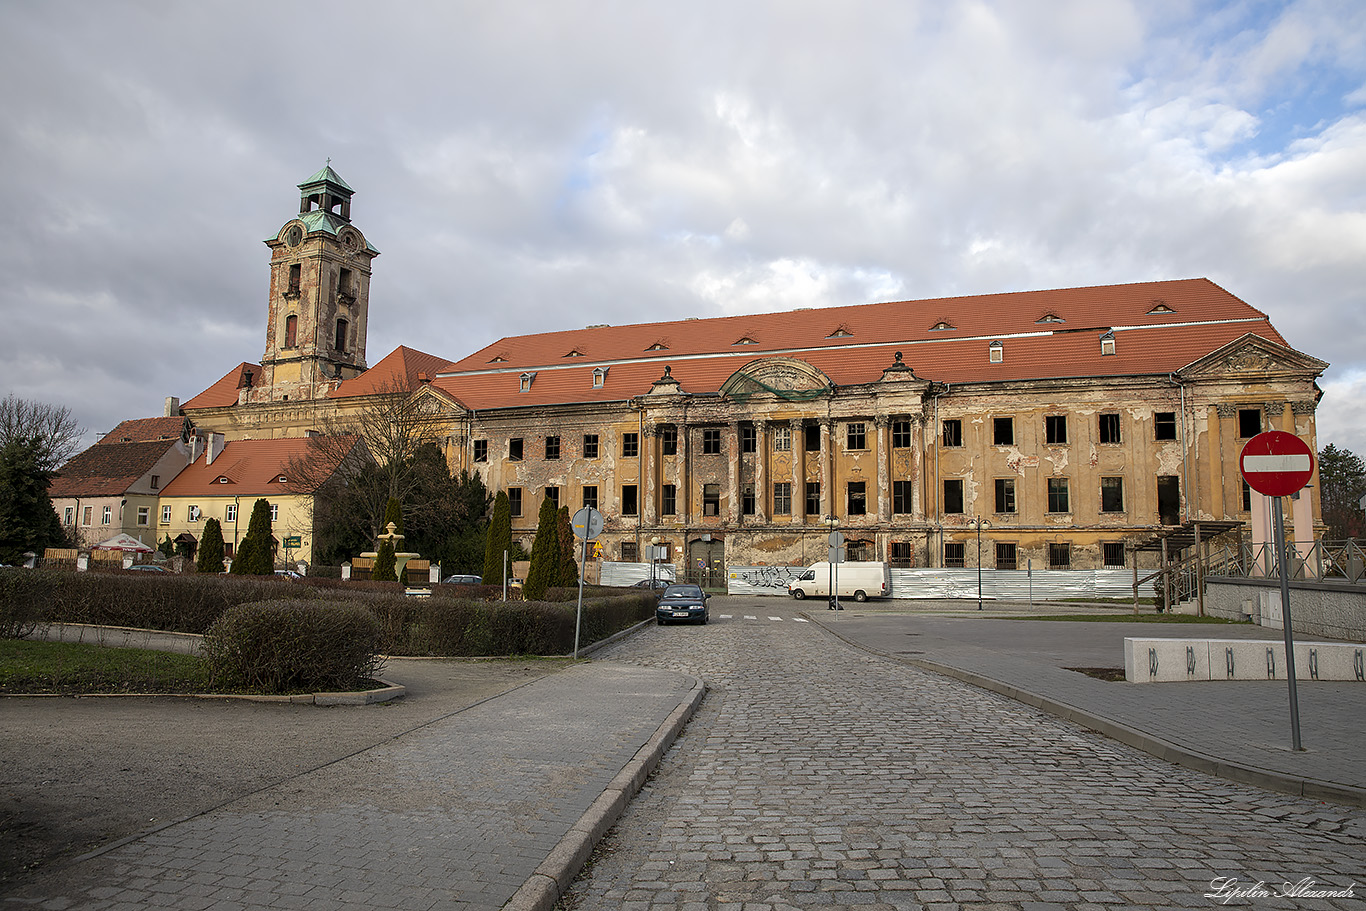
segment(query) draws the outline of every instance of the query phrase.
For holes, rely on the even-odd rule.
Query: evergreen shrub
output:
[[[306,600],[290,600],[241,604],[231,608],[206,632],[202,649],[215,685],[279,694],[327,690],[351,690],[361,688],[381,671],[383,660],[379,655],[380,629],[373,613],[359,602],[322,602]]]

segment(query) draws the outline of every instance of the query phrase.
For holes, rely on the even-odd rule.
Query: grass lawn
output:
[[[16,694],[175,693],[204,693],[212,691],[207,662],[196,656],[129,648],[109,648],[86,644],[21,640],[0,640],[0,693]]]

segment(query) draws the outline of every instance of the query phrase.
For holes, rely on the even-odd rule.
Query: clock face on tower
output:
[[[285,238],[286,244],[290,247],[296,247],[300,245],[304,237],[304,233],[303,229],[299,224],[294,224],[288,230]]]

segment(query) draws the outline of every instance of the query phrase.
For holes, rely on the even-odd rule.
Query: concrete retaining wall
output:
[[[1135,683],[1223,680],[1286,680],[1287,674],[1284,642],[1248,640],[1210,640],[1155,638],[1125,638],[1125,680]],[[1296,680],[1366,681],[1366,645],[1348,643],[1294,642]]]
[[[1293,582],[1289,585],[1292,626],[1295,634],[1360,642],[1366,640],[1366,587],[1327,583]],[[1206,580],[1205,611],[1213,616],[1237,620],[1250,618],[1261,626],[1277,629],[1283,629],[1279,580],[1211,577]]]

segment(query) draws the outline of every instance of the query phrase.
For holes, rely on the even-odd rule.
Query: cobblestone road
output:
[[[985,691],[854,650],[798,616],[798,607],[775,599],[716,598],[710,626],[654,628],[594,656],[698,674],[711,687],[702,707],[559,906],[576,911],[777,911],[812,908],[918,909],[1066,909],[1251,907],[1255,908],[1366,908],[1366,811],[1274,794],[1177,768]],[[1278,897],[1288,883],[1306,880],[1305,890],[1348,889],[1346,898]],[[1231,892],[1260,884],[1268,894],[1234,898]],[[1224,899],[1206,897],[1223,883]]]

